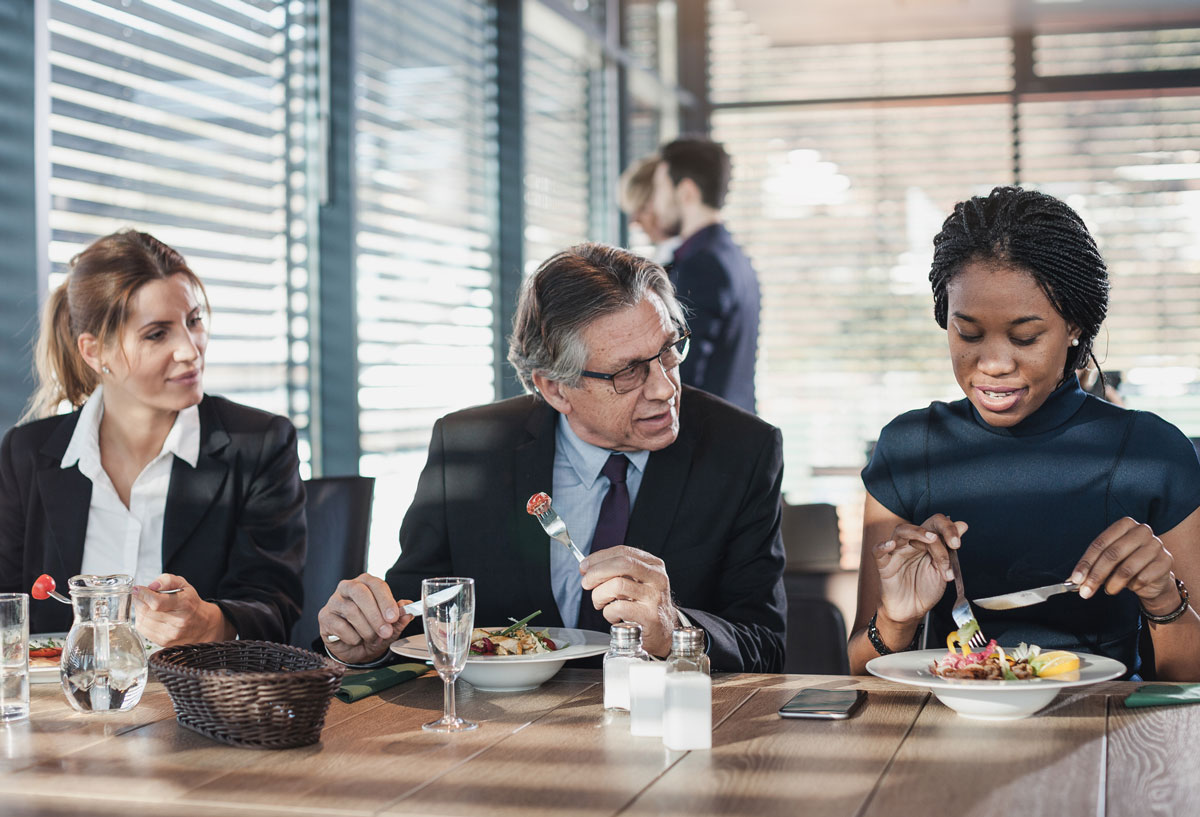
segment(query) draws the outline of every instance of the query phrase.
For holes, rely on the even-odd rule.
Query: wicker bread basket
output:
[[[150,657],[149,662],[168,692],[181,725],[206,736],[234,746],[271,749],[291,748],[318,742],[330,700],[339,687],[345,667],[304,649],[265,641],[228,641],[175,646],[162,649]]]

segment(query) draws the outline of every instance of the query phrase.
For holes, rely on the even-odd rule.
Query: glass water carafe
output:
[[[147,658],[142,639],[134,629],[131,617],[133,579],[127,575],[79,575],[69,579],[69,591],[74,611],[74,619],[61,660],[61,682],[68,701],[79,712],[125,711],[135,706],[141,698],[147,679]]]

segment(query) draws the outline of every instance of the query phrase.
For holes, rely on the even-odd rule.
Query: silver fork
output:
[[[975,623],[976,631],[969,640],[969,646],[975,650],[983,648],[988,642],[981,631],[972,609],[965,596],[962,575],[958,557],[956,550],[949,549],[950,562],[954,578],[957,596],[952,611],[952,618],[960,629],[971,623]]]
[[[549,495],[541,494],[545,499],[536,505],[532,497],[527,508],[537,519],[548,535],[568,548],[578,561],[582,562],[585,557],[573,542],[567,530],[565,523],[553,508]],[[681,624],[686,627],[693,626],[691,621],[681,609],[676,608],[676,613]]]
[[[551,505],[550,499],[547,495],[544,502],[531,511],[548,535],[568,548],[578,561],[582,562],[585,557],[573,542],[564,522]]]

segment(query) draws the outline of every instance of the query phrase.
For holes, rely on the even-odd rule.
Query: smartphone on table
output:
[[[837,690],[811,688],[802,690],[780,708],[779,716],[786,718],[847,719],[862,703],[866,696],[866,692],[862,690]]]

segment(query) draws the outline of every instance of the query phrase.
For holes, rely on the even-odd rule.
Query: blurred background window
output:
[[[309,463],[309,268],[307,142],[313,88],[304,70],[312,46],[302,4],[256,0],[192,3],[49,0],[49,287],[59,285],[72,257],[99,236],[130,227],[152,234],[181,252],[206,285],[213,312],[205,389],[292,418],[299,429],[305,473]]]
[[[495,17],[484,1],[362,0],[358,4],[355,109],[358,382],[361,473],[376,477],[376,496],[386,499],[373,506],[371,569],[377,573],[386,570],[397,555],[396,534],[423,465],[433,423],[447,412],[495,399],[493,349],[496,339],[493,290],[496,267],[496,150],[493,124],[496,116]]]

